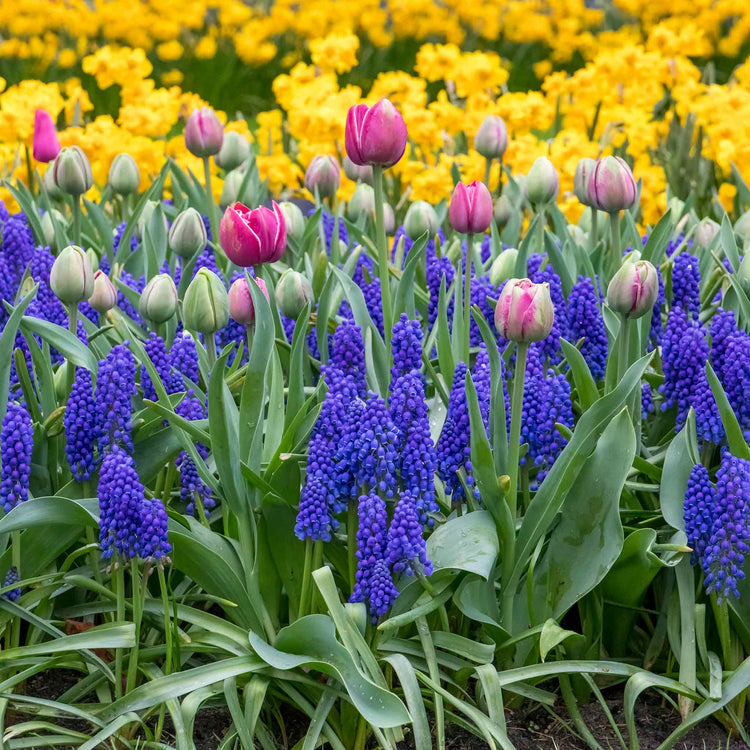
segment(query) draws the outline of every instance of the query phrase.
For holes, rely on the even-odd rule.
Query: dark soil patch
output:
[[[516,750],[585,750],[588,746],[576,732],[560,700],[552,710],[539,706],[506,710],[507,733]],[[636,705],[636,723],[641,750],[655,750],[679,724],[679,715],[674,707],[654,693],[644,693]],[[709,719],[694,729],[675,745],[675,750],[750,750],[749,746],[734,735],[729,736],[725,728],[715,720]],[[227,708],[207,706],[199,711],[194,724],[195,750],[216,750],[231,725],[231,717]],[[24,692],[28,695],[55,701],[82,678],[77,671],[59,669],[37,674],[26,682]],[[593,702],[580,708],[582,717],[591,732],[604,749],[621,748],[616,734],[598,702]],[[455,725],[447,725],[446,730],[446,746],[448,750],[483,750],[489,746],[484,740]],[[291,708],[283,716],[287,747],[291,747],[306,734],[309,719]],[[605,695],[609,708],[626,743],[628,739],[623,708],[622,692],[611,690]],[[63,716],[50,720],[54,725],[92,734],[93,727],[88,722]],[[6,726],[28,720],[31,713],[15,712],[6,715]],[[173,736],[173,727],[167,714],[161,740],[170,743]],[[407,739],[399,745],[399,750],[410,750],[415,747],[407,728]],[[283,744],[280,731],[276,739]]]

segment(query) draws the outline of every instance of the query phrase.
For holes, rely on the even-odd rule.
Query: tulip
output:
[[[188,260],[206,247],[208,241],[206,228],[203,219],[196,209],[189,207],[178,215],[170,228],[168,236],[169,245],[174,252],[184,260]]]
[[[414,241],[423,234],[427,232],[430,237],[434,237],[438,230],[440,225],[436,211],[430,204],[425,201],[415,201],[409,206],[404,221],[404,229],[407,235]]]
[[[60,201],[64,200],[65,193],[56,185],[54,178],[54,161],[46,169],[42,178],[43,187],[50,199]]]
[[[374,165],[386,168],[394,165],[401,159],[405,151],[407,136],[406,126],[400,113],[388,99],[383,99],[372,107],[362,104],[352,106],[348,112],[345,130],[345,146],[347,154],[353,163],[360,166]]]
[[[173,279],[169,274],[163,273],[152,278],[145,287],[140,297],[139,304],[139,312],[141,316],[156,324],[164,323],[174,315],[177,309],[178,295]]]
[[[158,210],[163,224],[165,233],[168,233],[169,227],[167,219],[162,210],[159,202],[155,201],[147,201],[136,223],[135,230],[136,237],[141,241],[145,236],[146,228],[150,226],[153,215]]]
[[[235,130],[224,133],[220,150],[215,156],[215,162],[219,167],[227,172],[234,170],[242,165],[249,159],[250,153],[250,145],[246,138]]]
[[[696,228],[694,236],[694,243],[697,247],[705,249],[709,247],[720,230],[720,225],[716,222],[709,218],[705,218],[699,222]]]
[[[117,300],[117,291],[114,285],[107,275],[102,270],[97,270],[94,274],[93,292],[88,301],[91,307],[101,313],[105,313],[116,306]]]
[[[659,288],[657,272],[654,266],[648,261],[626,259],[608,285],[606,299],[608,307],[624,316],[635,319],[651,312],[657,297]]]
[[[548,283],[534,284],[528,279],[511,278],[506,283],[498,299],[495,310],[495,325],[502,337],[516,342],[529,343],[543,340],[550,334],[554,319],[554,312]]]
[[[281,212],[284,217],[288,237],[291,237],[297,241],[301,239],[304,233],[306,224],[305,218],[299,206],[292,202],[288,201],[284,201],[278,204]]]
[[[586,206],[591,206],[592,203],[589,197],[589,181],[597,163],[595,159],[589,158],[581,158],[577,164],[574,179],[574,192],[580,203]]]
[[[477,152],[488,160],[495,159],[502,159],[507,148],[508,140],[507,127],[502,117],[495,115],[488,115],[482,122],[474,138],[474,147]]]
[[[64,216],[56,209],[52,209],[41,216],[41,224],[44,237],[44,244],[54,251],[59,250],[55,230],[55,223],[65,226],[66,221]]]
[[[234,281],[230,287],[228,294],[229,316],[240,325],[249,326],[253,324],[255,320],[255,311],[249,287],[246,278],[242,277]],[[259,288],[267,300],[271,300],[264,280],[260,278],[254,278],[253,281]]]
[[[192,111],[186,123],[184,131],[185,145],[189,152],[195,156],[202,158],[216,155],[221,151],[224,135],[224,130],[215,112],[209,107],[202,107]]]
[[[275,293],[276,305],[284,316],[295,320],[301,312],[314,298],[312,287],[306,276],[290,268],[282,274],[276,286]]]
[[[507,225],[512,215],[512,206],[510,201],[504,192],[495,202],[493,213],[493,217],[498,227],[502,229]]]
[[[246,173],[242,168],[237,168],[225,174],[220,199],[220,204],[224,209],[241,199],[240,192],[242,188]]]
[[[81,302],[88,300],[92,295],[94,286],[94,276],[91,263],[86,253],[80,246],[70,245],[62,250],[55,260],[50,271],[50,286],[54,294],[66,305],[76,305]]]
[[[512,278],[515,270],[518,254],[518,250],[514,248],[507,248],[501,252],[493,262],[490,268],[489,278],[492,285],[496,287],[508,279]]]
[[[127,196],[133,193],[137,192],[140,182],[140,172],[137,164],[131,155],[126,153],[120,153],[115,156],[112,162],[109,173],[108,181],[114,193],[123,196]]]
[[[482,233],[489,228],[493,215],[493,206],[492,199],[488,190],[484,183],[474,181],[467,186],[462,183],[456,185],[452,194],[449,211],[449,219],[452,226],[456,231],[467,234]]]
[[[238,202],[227,208],[222,218],[219,231],[220,243],[230,260],[238,266],[245,267],[277,261],[281,258],[286,247],[286,226],[284,216],[276,202],[272,202],[272,210],[264,206],[252,210]]]
[[[60,190],[77,198],[88,191],[93,184],[93,177],[90,163],[84,152],[77,146],[63,148],[56,157],[53,166],[53,178],[55,183]]]
[[[559,181],[557,171],[551,161],[543,156],[536,159],[527,176],[526,185],[529,200],[534,208],[538,210],[555,201],[557,197],[559,188]]]
[[[632,207],[636,198],[636,184],[630,168],[624,160],[619,157],[607,156],[597,162],[588,182],[589,204],[594,208],[611,214],[615,214],[622,210],[626,210]]]
[[[229,318],[229,301],[227,292],[222,282],[216,274],[206,268],[202,268],[197,273],[186,290],[183,305],[183,319],[186,330],[201,332],[205,335],[207,347],[211,350],[211,342],[215,346],[213,334],[225,327]]]
[[[34,122],[33,143],[32,151],[34,159],[39,162],[47,163],[51,162],[56,158],[60,151],[60,145],[53,120],[48,112],[42,109],[37,109],[35,112]]]
[[[356,221],[362,216],[372,217],[375,211],[375,196],[373,188],[369,185],[364,183],[360,183],[355,190],[348,202],[347,207],[347,212],[350,220]]]
[[[321,198],[333,198],[337,193],[340,183],[340,166],[335,157],[325,154],[319,154],[313,158],[307,169],[304,182],[305,186],[310,193]]]
[[[344,156],[343,163],[344,172],[347,178],[355,182],[363,182],[372,185],[373,181],[373,172],[372,167],[368,165],[362,166],[355,164],[348,156]]]

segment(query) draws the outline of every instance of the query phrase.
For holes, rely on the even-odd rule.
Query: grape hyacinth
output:
[[[414,497],[410,492],[403,492],[400,497],[389,527],[386,548],[388,564],[395,573],[405,572],[409,574],[420,572],[427,576],[432,575],[432,562],[427,558],[426,544],[422,534],[423,526],[420,520],[418,507]]]
[[[83,367],[78,367],[76,372],[71,393],[66,406],[64,418],[64,426],[66,441],[66,455],[74,479],[79,482],[88,480],[95,468],[95,450],[98,440],[97,420],[91,417],[96,413],[91,371]]]
[[[394,324],[391,343],[393,358],[393,364],[391,368],[391,386],[400,377],[414,370],[420,370],[422,362],[422,331],[418,320],[409,320],[406,314],[402,313],[399,320]]]
[[[3,587],[11,586],[19,582],[21,578],[18,570],[15,566],[11,566],[7,572],[3,583]],[[21,591],[20,586],[7,591],[3,595],[8,601],[18,601],[21,595]]]
[[[700,275],[698,259],[694,256],[687,253],[680,253],[674,259],[674,264],[672,272],[672,307],[681,307],[691,319],[696,319],[700,311]]]
[[[568,328],[566,337],[570,342],[575,344],[583,338],[581,352],[588,365],[594,380],[600,380],[604,378],[608,353],[608,346],[606,330],[603,319],[599,300],[592,280],[579,276],[577,283],[573,287],[568,298]]]
[[[324,370],[329,392],[348,392],[350,397],[358,396],[362,399],[366,394],[366,371],[364,351],[364,344],[361,330],[353,320],[345,319],[338,325],[334,334],[332,349],[328,364]]]
[[[196,345],[192,336],[186,330],[176,334],[170,352],[170,358],[171,366],[174,370],[175,390],[184,390],[183,377],[190,383],[198,384],[200,376],[199,371],[199,363]]]
[[[34,238],[25,215],[19,212],[13,215],[2,225],[2,245],[0,250],[15,281],[19,281],[31,259],[34,252]]]
[[[171,370],[170,359],[167,353],[165,342],[158,334],[151,332],[143,345],[147,354],[151,360],[160,379],[168,393],[171,389]],[[151,377],[146,367],[141,365],[141,377],[140,381],[144,399],[148,399],[154,401],[158,399]]]
[[[113,346],[105,359],[99,361],[96,388],[96,402],[98,417],[99,449],[100,459],[107,448],[122,445],[129,453],[133,451],[131,434],[132,398],[136,394],[135,377],[135,362],[132,354],[125,344]]]
[[[689,477],[685,496],[683,513],[688,545],[692,548],[691,563],[696,566],[702,559],[709,542],[712,531],[715,505],[716,501],[716,491],[710,481],[708,470],[702,465],[698,464],[694,466]]]
[[[373,622],[377,621],[378,617],[386,613],[398,594],[393,582],[386,558],[387,532],[387,521],[385,501],[374,490],[359,498],[358,509],[359,524],[356,536],[357,544],[356,556],[358,561],[354,586],[350,601],[355,602],[366,602]]]
[[[746,440],[750,438],[750,335],[742,331],[737,331],[728,338],[724,356],[724,364],[720,375],[729,402],[745,434]]]
[[[750,461],[734,456],[725,449],[717,475],[716,496],[711,536],[703,556],[704,581],[707,593],[716,593],[720,602],[731,595],[739,598],[738,582],[746,576],[743,570],[746,555],[750,552]]]
[[[9,402],[0,430],[0,498],[5,514],[20,503],[28,499],[29,484],[33,443],[33,429],[30,415],[25,407],[13,402]]]
[[[553,305],[555,314],[552,329],[546,339],[541,342],[541,351],[551,364],[558,364],[563,356],[560,345],[560,340],[567,328],[567,309],[560,278],[549,263],[542,267],[542,262],[546,259],[538,254],[534,254],[528,261],[529,279],[535,283],[549,283],[550,289],[550,295]]]
[[[721,376],[724,370],[726,351],[730,338],[734,333],[738,331],[737,321],[734,312],[730,311],[725,311],[719,308],[716,312],[712,321],[710,330],[711,346],[711,363],[717,375]]]
[[[649,351],[661,344],[663,335],[662,310],[666,303],[666,299],[664,286],[658,264],[655,266],[658,282],[658,293],[651,316],[649,335]]]
[[[127,226],[127,222],[123,221],[116,228],[113,241],[113,249],[116,253],[119,248],[121,241]],[[135,251],[138,246],[138,240],[134,233],[132,232],[129,243],[131,252]]]
[[[641,402],[641,409],[642,419],[646,419],[649,414],[654,412],[653,395],[651,385],[647,382],[642,383]]]
[[[196,464],[187,452],[181,451],[175,463],[180,473],[180,499],[186,506],[186,512],[190,515],[196,515],[196,497],[203,507],[206,518],[215,504],[210,487],[204,483],[199,474]],[[178,415],[190,421],[202,419],[206,416],[203,407],[198,399],[193,395],[192,391],[188,391],[185,397],[175,410]],[[205,461],[209,452],[206,446],[196,442],[195,447],[201,458]]]

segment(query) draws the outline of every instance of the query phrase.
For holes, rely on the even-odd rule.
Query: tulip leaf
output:
[[[24,316],[20,324],[21,329],[24,333],[30,332],[39,336],[62,354],[70,362],[78,366],[82,366],[95,373],[97,369],[97,360],[87,346],[68,330],[58,325],[39,318]]]
[[[691,408],[687,419],[683,427],[670,443],[665,456],[660,487],[660,506],[663,517],[675,530],[685,531],[683,510],[688,480],[693,467],[700,462],[695,427],[695,411]]]
[[[13,360],[13,352],[15,348],[15,341],[18,328],[26,310],[36,297],[38,285],[34,286],[12,311],[0,334],[0,423],[5,415],[9,391],[11,364]]]

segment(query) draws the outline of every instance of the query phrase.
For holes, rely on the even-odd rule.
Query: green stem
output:
[[[216,362],[217,356],[215,338],[215,333],[210,333],[204,334],[205,347],[208,360],[209,370],[211,370]]]
[[[11,563],[16,569],[19,576],[21,576],[21,543],[20,530],[17,529],[11,532]],[[12,648],[20,646],[21,622],[15,617],[10,624],[10,647]]]
[[[490,177],[491,171],[492,162],[492,158],[486,156],[485,161],[484,183],[489,190]]]
[[[33,194],[35,190],[35,186],[34,171],[32,167],[31,160],[30,152],[28,146],[25,146],[25,155],[28,178],[28,183],[29,191]]]
[[[312,538],[308,537],[305,540],[305,552],[301,592],[297,619],[304,617],[308,611],[308,606],[307,602],[311,591],[312,583],[312,562],[313,542]]]
[[[76,245],[81,246],[81,205],[80,201],[81,199],[79,195],[74,195],[73,198],[72,215],[73,219],[72,228],[73,241]]]
[[[126,693],[134,689],[137,676],[139,652],[140,634],[141,627],[143,602],[141,596],[141,572],[139,568],[137,559],[132,559],[131,564],[132,602],[133,621],[135,628],[135,646],[130,650],[127,676]]]
[[[728,607],[726,601],[719,604],[716,595],[712,594],[710,598],[715,619],[720,642],[722,650],[723,664],[725,669],[731,669],[733,664],[731,641],[731,632],[729,618]]]
[[[209,220],[211,230],[212,242],[216,244],[219,242],[214,201],[211,185],[210,156],[205,156],[203,160],[205,186],[207,205],[207,213]]]
[[[415,623],[427,664],[429,676],[436,685],[440,685],[440,673],[435,648],[425,616],[419,616]],[[437,749],[445,750],[445,721],[442,695],[435,691],[433,695],[435,721],[437,736]]]
[[[628,366],[629,354],[630,321],[627,315],[621,315],[620,324],[620,333],[618,337],[618,373],[617,382],[619,383],[627,370]]]
[[[386,350],[390,359],[392,329],[393,323],[389,276],[389,263],[385,227],[384,204],[383,170],[382,166],[374,165],[373,170],[373,181],[375,200],[376,237],[378,252],[378,271],[380,279]]]
[[[540,208],[537,213],[538,221],[537,227],[538,239],[538,245],[537,252],[543,255],[545,251],[544,248],[544,241],[545,219],[545,208]]]
[[[316,540],[313,545],[312,574],[323,566],[323,542],[320,540]],[[319,590],[316,586],[311,587],[310,610],[313,614],[319,611],[319,607],[322,606],[322,598]]]
[[[331,241],[331,262],[336,268],[340,264],[341,258],[341,250],[339,240],[339,209],[337,196],[334,195],[331,199],[331,205],[334,217],[334,222],[333,233]]]
[[[172,658],[173,645],[170,601],[163,568],[161,565],[157,565],[157,570],[159,581],[164,617],[165,645],[166,649],[164,670],[166,674],[170,674],[172,670],[171,667],[173,663],[177,664],[178,662]]]
[[[609,213],[610,235],[611,240],[610,253],[610,267],[608,281],[613,276],[615,271],[620,265],[622,256],[621,239],[619,219],[619,213]]]
[[[464,278],[464,319],[463,323],[464,327],[464,359],[468,369],[470,366],[470,331],[471,309],[470,289],[473,254],[473,245],[474,235],[470,232],[467,236],[466,264]]]
[[[113,561],[113,579],[116,592],[116,608],[117,622],[120,623],[124,622],[125,616],[125,593],[124,570],[122,565],[117,559]],[[117,698],[122,697],[122,671],[123,649],[118,647],[115,651],[115,694]]]
[[[590,253],[594,252],[597,244],[598,222],[598,212],[595,208],[591,208],[591,224],[589,242],[590,248]]]
[[[76,303],[68,305],[67,306],[69,325],[69,330],[72,335],[77,337],[77,321],[78,307]],[[75,376],[76,366],[69,358],[66,363],[67,375],[66,393],[69,394],[72,389]]]

